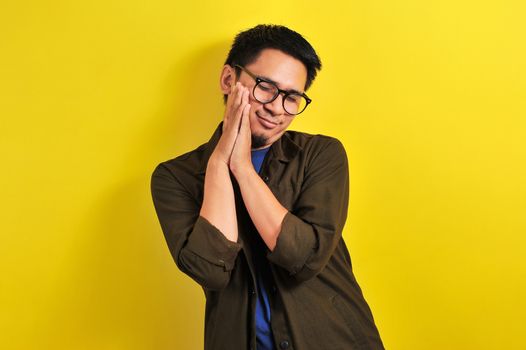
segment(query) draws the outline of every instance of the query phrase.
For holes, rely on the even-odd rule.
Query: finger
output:
[[[240,121],[244,105],[242,106],[238,106],[234,103],[231,110],[228,114],[229,121],[228,124],[228,129],[225,129],[226,137],[229,145],[233,146],[238,135],[240,128]],[[237,90],[235,99],[239,101],[241,105],[243,100],[243,95],[246,94],[243,87],[240,83],[236,83],[236,90]]]
[[[231,107],[234,103],[236,99],[239,92],[239,88],[240,84],[241,83],[237,82],[231,87],[231,92],[230,92],[228,101],[230,104],[229,106]]]
[[[243,109],[241,125],[240,131],[245,133],[245,135],[248,135],[250,131],[250,125],[249,114],[251,107],[251,105],[247,103],[245,106],[245,108]]]
[[[239,127],[239,135],[245,139],[246,140],[248,135],[250,132],[249,119],[249,115],[250,105],[246,104],[243,109]]]
[[[244,89],[246,93],[244,97],[245,104],[246,102],[248,105],[249,101],[250,92],[248,88],[244,87]]]
[[[239,83],[238,81],[231,89],[231,91],[227,98],[227,101],[225,109],[224,118],[223,117],[225,128],[227,123],[228,125],[228,120],[231,119],[230,116],[232,113],[233,107],[238,94],[239,94]]]
[[[235,115],[235,125],[239,127],[240,120],[242,116],[243,111],[245,107],[248,102],[248,96],[247,98],[248,93],[245,88],[241,94],[240,92],[241,97],[239,98],[241,99],[240,104],[237,108]]]
[[[242,107],[244,99],[245,91],[244,92],[244,88],[239,82],[238,91],[235,101],[234,106],[233,106],[237,113],[241,107],[241,109],[244,107]]]
[[[237,113],[240,107],[241,108],[242,108],[244,93],[245,95],[245,89],[243,85],[239,82],[237,82],[236,85],[236,94],[233,96],[233,100],[231,108],[231,116],[235,117],[239,115]]]

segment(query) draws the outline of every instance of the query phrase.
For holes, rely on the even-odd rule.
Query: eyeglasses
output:
[[[293,115],[297,115],[303,112],[312,101],[306,94],[293,91],[288,91],[280,89],[278,87],[275,83],[256,76],[256,75],[239,65],[233,65],[242,70],[254,79],[256,83],[252,91],[254,99],[263,104],[269,103],[273,101],[282,93],[283,95],[282,103],[284,111],[288,114]]]

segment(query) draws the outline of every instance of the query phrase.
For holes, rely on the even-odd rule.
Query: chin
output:
[[[256,149],[256,148],[260,148],[268,144],[268,137],[262,134],[258,133],[252,133],[251,138],[251,148]]]

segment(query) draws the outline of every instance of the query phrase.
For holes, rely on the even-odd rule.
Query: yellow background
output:
[[[203,349],[204,295],[199,286],[175,268],[154,212],[149,189],[150,176],[155,165],[206,142],[222,116],[222,99],[218,85],[219,73],[235,33],[260,23],[282,23],[304,34],[320,54],[324,67],[309,92],[314,104],[291,124],[291,129],[337,136],[347,148],[351,174],[350,215],[344,232],[357,278],[370,305],[386,348],[394,350],[475,349],[526,349],[526,248],[526,89],[525,4],[519,0],[483,1],[262,1],[93,1],[3,1],[0,6],[0,95],[1,137],[0,348],[8,349]]]

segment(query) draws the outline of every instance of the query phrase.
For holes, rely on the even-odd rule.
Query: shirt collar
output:
[[[269,152],[271,152],[271,156],[279,161],[287,163],[296,156],[299,151],[303,148],[295,143],[292,139],[289,132],[285,130],[285,133],[276,141],[270,146]],[[199,171],[199,174],[204,174],[210,157],[218,142],[222,134],[223,121],[221,121],[215,130],[208,142],[204,146],[204,151]]]

